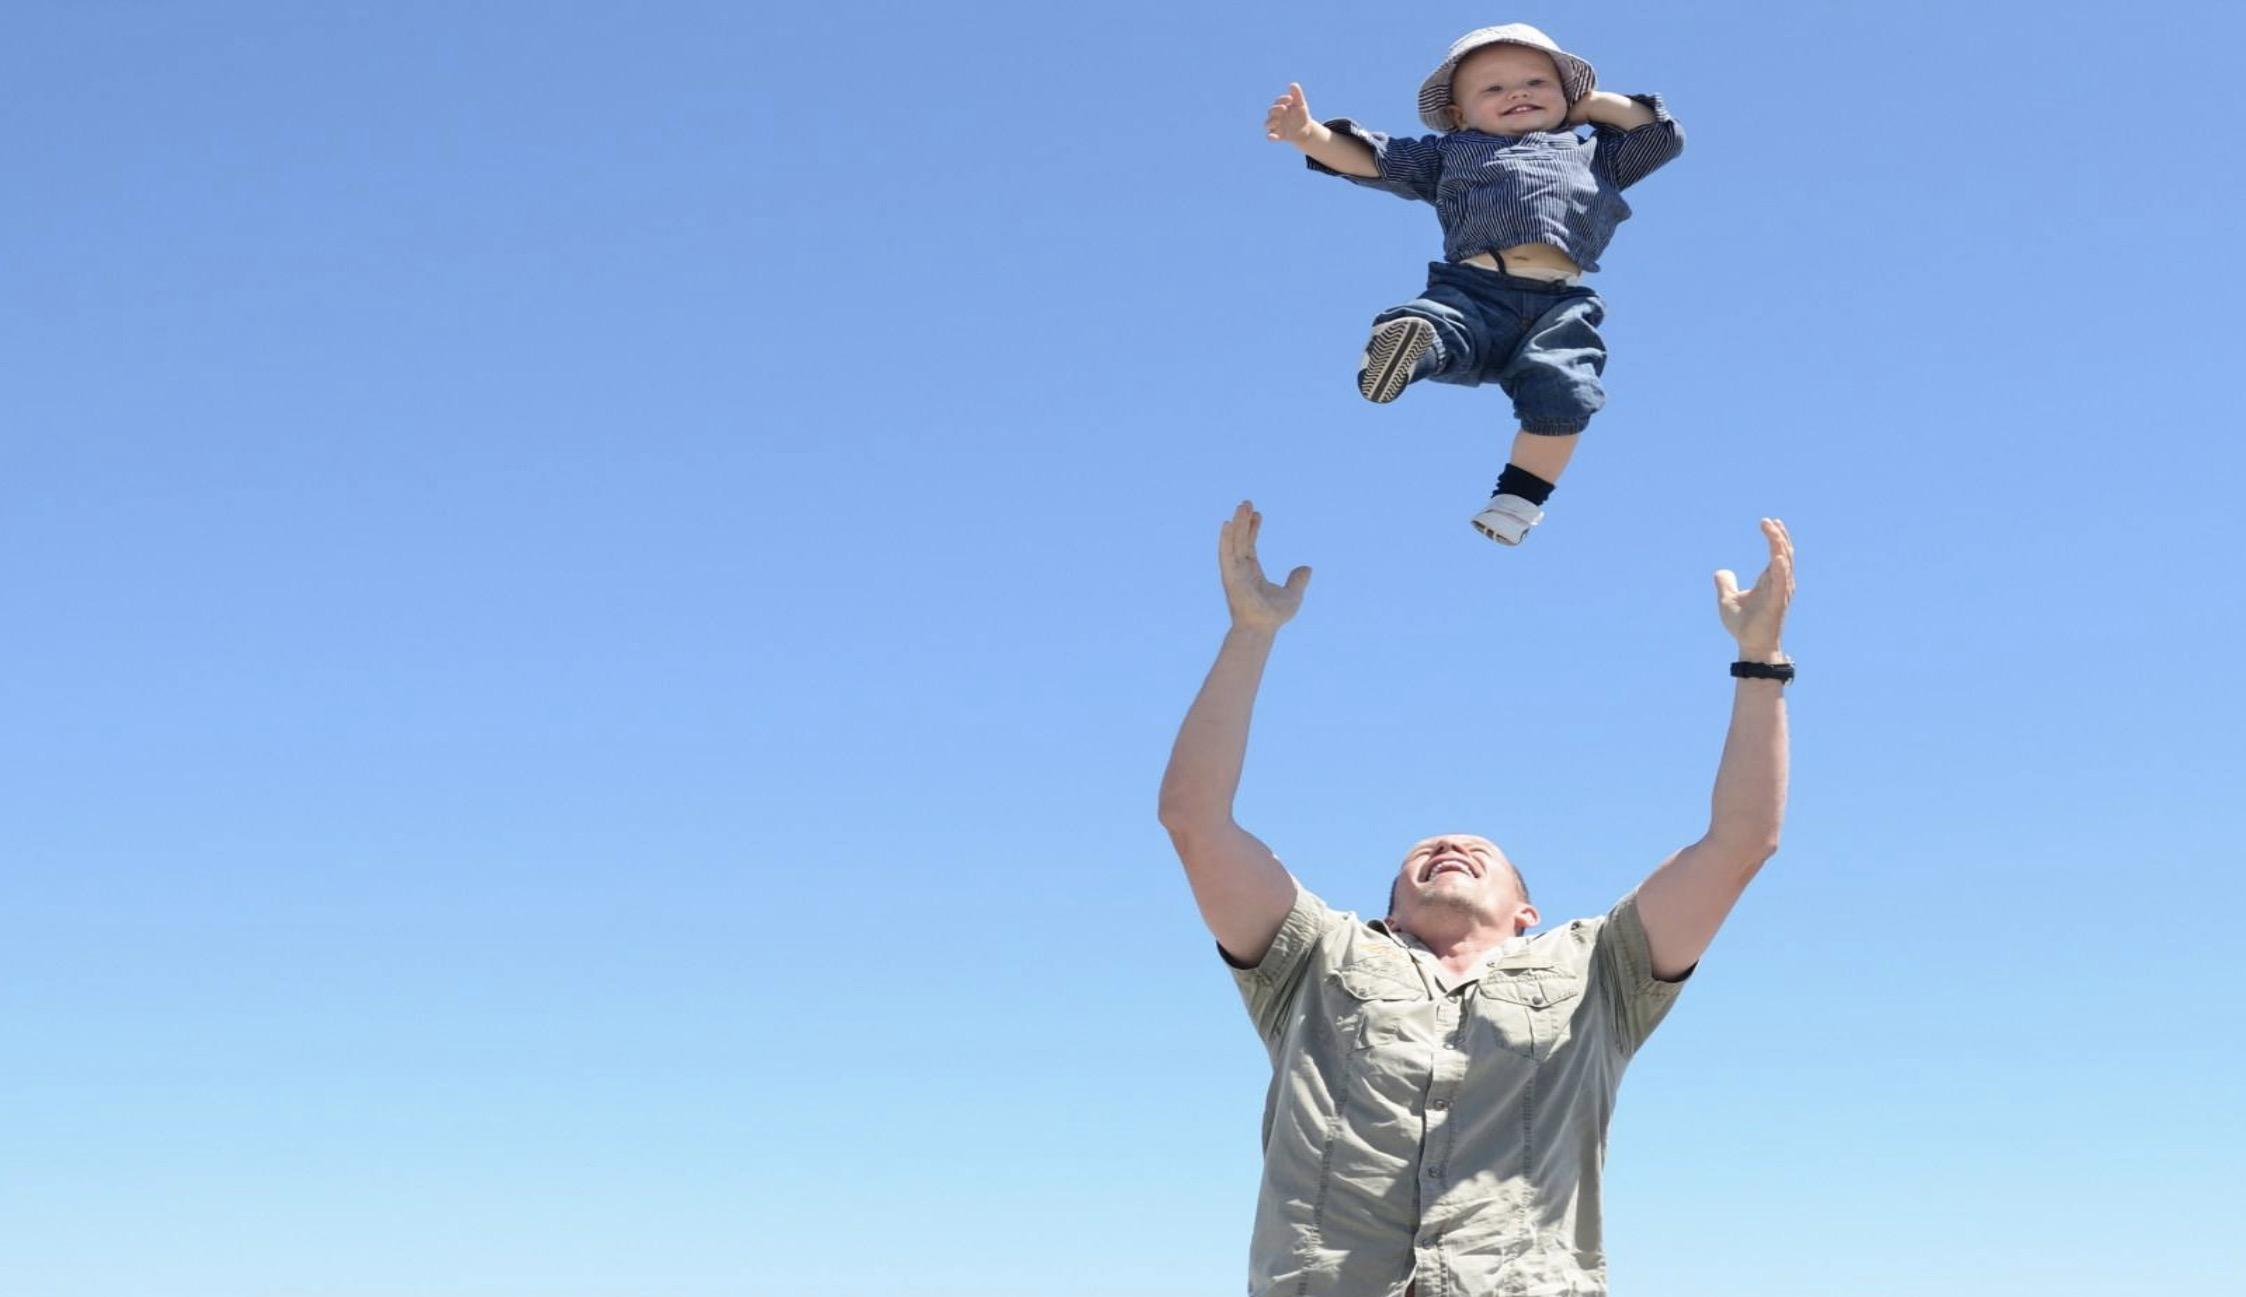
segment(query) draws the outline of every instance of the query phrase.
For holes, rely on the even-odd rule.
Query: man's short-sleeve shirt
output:
[[[1445,989],[1430,958],[1383,924],[1331,909],[1304,888],[1262,961],[1233,974],[1274,1066],[1263,1122],[1264,1170],[1252,1243],[1250,1296],[1347,1297],[1400,1293],[1414,1280],[1420,1297],[1605,1293],[1599,1197],[1606,1128],[1624,1067],[1671,1006],[1681,984],[1655,979],[1634,893],[1607,914],[1505,942],[1475,975]]]

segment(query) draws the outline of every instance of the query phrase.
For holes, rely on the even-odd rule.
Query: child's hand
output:
[[[1288,142],[1300,147],[1316,139],[1321,128],[1310,115],[1300,84],[1290,83],[1288,91],[1273,102],[1266,118],[1265,128],[1267,140]]]

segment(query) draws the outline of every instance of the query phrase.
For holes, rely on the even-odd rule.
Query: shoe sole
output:
[[[1509,546],[1518,546],[1535,526],[1534,521],[1521,528],[1520,535],[1509,538],[1484,523],[1483,518],[1488,511],[1486,510],[1471,519],[1471,524],[1477,532],[1498,543]],[[1509,518],[1505,520],[1511,522],[1515,520]]]
[[[1527,534],[1524,530],[1522,537],[1509,539],[1483,524],[1478,517],[1471,521],[1474,529],[1484,536],[1498,543],[1508,546],[1518,546]]]
[[[1367,345],[1365,362],[1358,375],[1359,392],[1369,401],[1382,404],[1394,401],[1410,382],[1417,362],[1434,340],[1434,329],[1424,320],[1406,317],[1384,323],[1375,329]]]

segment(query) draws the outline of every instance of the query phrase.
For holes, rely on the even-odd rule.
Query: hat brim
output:
[[[1596,87],[1596,71],[1587,61],[1557,48],[1509,36],[1492,36],[1455,51],[1423,81],[1417,100],[1422,123],[1439,133],[1456,129],[1446,112],[1452,105],[1451,84],[1458,65],[1475,52],[1493,45],[1507,44],[1537,51],[1551,57],[1559,73],[1565,98],[1571,107]]]

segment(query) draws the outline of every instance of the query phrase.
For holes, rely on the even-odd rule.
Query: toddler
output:
[[[1395,400],[1409,383],[1423,378],[1469,386],[1495,381],[1512,399],[1520,429],[1491,499],[1472,520],[1478,532],[1515,546],[1537,522],[1583,428],[1603,403],[1603,303],[1582,281],[1630,210],[1621,192],[1682,152],[1684,135],[1657,95],[1626,96],[1595,90],[1595,69],[1525,23],[1478,29],[1460,38],[1419,89],[1420,120],[1440,134],[1395,139],[1344,118],[1321,123],[1311,117],[1299,83],[1272,104],[1265,123],[1267,138],[1298,146],[1312,169],[1434,205],[1444,233],[1444,261],[1432,263],[1423,296],[1378,314],[1357,375],[1360,393],[1377,404]],[[1584,123],[1594,128],[1589,140],[1574,133]]]

